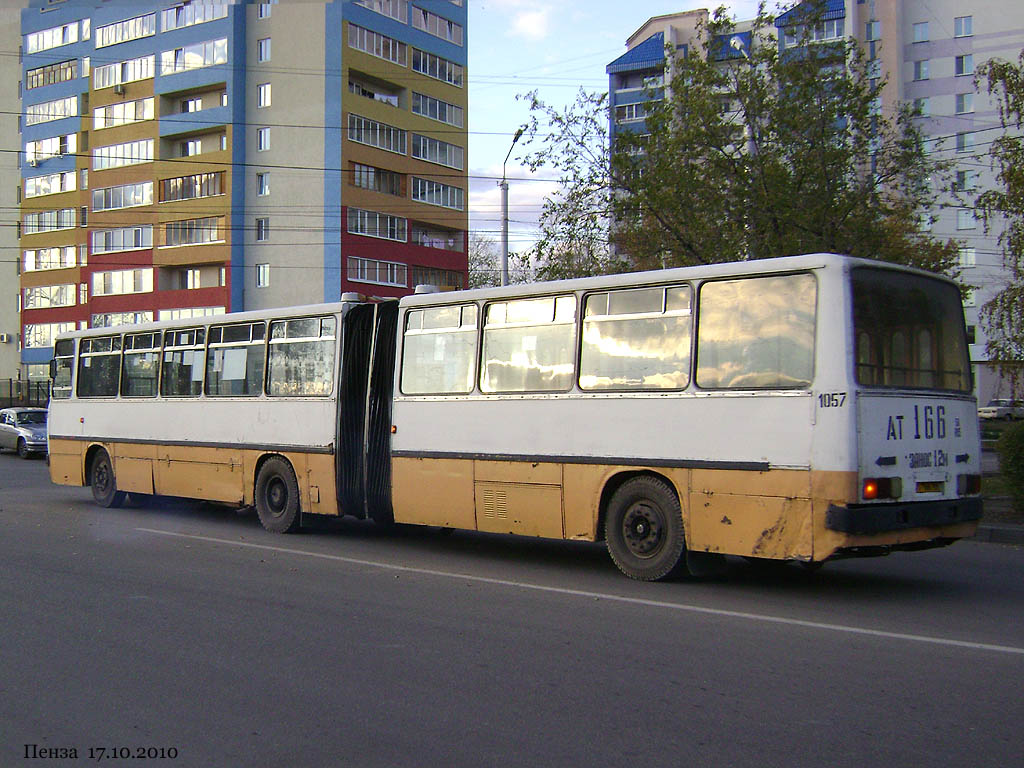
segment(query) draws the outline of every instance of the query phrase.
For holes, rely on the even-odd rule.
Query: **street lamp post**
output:
[[[508,258],[509,254],[508,233],[509,214],[508,209],[508,183],[506,177],[506,166],[512,150],[525,131],[521,126],[515,134],[504,162],[502,179],[498,184],[502,191],[502,231],[501,264],[501,277],[500,284],[504,286],[508,285],[509,279]]]

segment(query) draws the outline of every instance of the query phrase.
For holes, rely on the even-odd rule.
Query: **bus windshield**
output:
[[[859,384],[869,387],[928,389],[969,392],[972,387],[960,295],[956,287],[948,283],[922,276],[881,269],[857,268],[852,271],[853,316],[856,345],[856,379]]]

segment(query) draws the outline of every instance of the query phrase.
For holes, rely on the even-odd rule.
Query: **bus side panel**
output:
[[[85,443],[81,441],[55,438],[49,438],[49,473],[52,482],[60,485],[81,486],[85,485],[84,453]]]
[[[395,457],[392,463],[392,496],[395,522],[456,528],[475,529],[473,460],[410,458]]]
[[[155,445],[141,444],[119,443],[111,446],[112,456],[117,486],[119,490],[147,494],[154,494],[153,467],[157,450]]]
[[[541,463],[514,461],[478,461],[474,462],[474,484],[477,528],[483,531],[563,539],[562,486],[562,465],[557,463]]]
[[[155,480],[157,494],[227,502],[242,502],[244,497],[243,460],[239,449],[204,447],[174,446],[159,446],[157,450]]]
[[[770,558],[791,558],[809,560],[813,555],[812,513],[809,472],[800,470],[747,471],[694,469],[691,474],[689,536],[688,546],[691,550]]]
[[[305,458],[305,477],[297,475],[303,497],[308,502],[304,509],[314,514],[331,515],[339,515],[339,508],[334,491],[335,487],[335,464],[333,455],[323,454],[307,454]],[[246,485],[247,503],[252,503],[249,499],[253,491],[251,485]]]
[[[615,472],[617,468],[593,464],[577,464],[569,463],[563,467],[564,519],[565,538],[576,540],[594,541],[598,535],[597,523],[602,491],[608,480]]]

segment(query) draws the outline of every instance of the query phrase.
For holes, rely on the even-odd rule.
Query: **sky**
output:
[[[702,8],[713,9],[723,3],[736,19],[749,19],[756,15],[757,0],[707,3],[690,0],[559,0],[468,0],[468,108],[470,197],[470,230],[500,243],[501,214],[500,181],[503,163],[517,128],[529,119],[527,104],[515,97],[536,89],[543,101],[560,107],[572,101],[579,88],[604,92],[609,84],[605,66],[626,51],[625,40],[651,17]],[[544,198],[558,188],[539,171],[534,175],[518,161],[524,147],[520,144],[514,148],[505,170],[509,183],[509,251],[525,251],[537,240],[537,220]]]

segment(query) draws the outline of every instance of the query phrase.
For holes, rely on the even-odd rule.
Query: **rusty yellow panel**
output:
[[[566,464],[563,469],[564,481],[563,491],[564,497],[564,526],[565,538],[570,539],[592,541],[596,539],[599,507],[601,492],[609,476],[614,470],[610,467],[598,465]]]
[[[815,499],[824,499],[839,504],[854,502],[858,499],[858,477],[856,472],[826,471],[811,471],[811,496]]]
[[[306,456],[306,481],[307,487],[306,494],[309,500],[308,510],[314,514],[335,515],[339,514],[338,505],[335,492],[335,471],[334,456],[322,454],[311,454]]]
[[[156,458],[157,449],[154,445],[122,443],[111,445],[109,451],[113,460],[116,483],[119,490],[148,494],[154,494],[153,475],[153,464]]]
[[[563,531],[561,501],[562,496],[560,487],[511,483],[476,482],[475,487],[477,528],[482,531],[517,534],[553,538],[563,538]]]
[[[51,480],[54,484],[77,486],[85,485],[83,451],[84,445],[82,441],[51,439],[49,446],[49,471]]]
[[[810,499],[767,496],[743,496],[724,493],[706,493],[694,491],[690,495],[690,535],[688,546],[695,550],[757,557],[810,559],[812,554],[812,512]]]
[[[242,454],[236,449],[184,447],[180,446],[160,446],[155,464],[155,490],[156,494],[196,498],[217,501],[241,503],[244,496],[245,479],[242,470]]]
[[[473,460],[409,458],[395,458],[392,464],[392,494],[395,522],[456,528],[473,529],[477,526],[474,511]]]
[[[562,464],[501,461],[476,461],[474,470],[476,482],[506,482],[551,485],[562,485]]]
[[[709,493],[726,492],[743,496],[766,496],[810,498],[810,485],[809,472],[802,470],[783,470],[757,471],[692,469],[692,488],[694,492]]]

